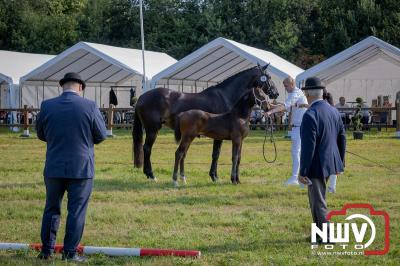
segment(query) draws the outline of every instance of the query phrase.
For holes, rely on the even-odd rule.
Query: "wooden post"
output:
[[[398,91],[396,95],[396,99],[395,103],[396,109],[396,137],[399,138],[400,138],[400,91]]]
[[[22,135],[20,136],[22,137],[30,137],[29,127],[28,110],[28,106],[26,105],[24,105],[24,112],[23,110],[24,118],[24,122],[23,120],[24,126],[23,125],[24,130]]]
[[[114,108],[113,104],[110,104],[109,107],[108,112],[108,116],[107,133],[107,137],[113,137],[112,129],[113,127],[113,117],[114,113],[113,108]]]

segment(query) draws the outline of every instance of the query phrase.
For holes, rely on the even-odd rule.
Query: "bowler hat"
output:
[[[72,72],[68,73],[66,73],[63,78],[59,81],[59,83],[61,87],[66,83],[71,81],[79,83],[82,85],[82,89],[85,89],[86,84],[85,83],[82,79],[80,75],[76,73]]]
[[[324,85],[323,87],[321,80],[317,77],[308,77],[305,82],[305,86],[300,89],[304,90],[323,89],[326,87]]]

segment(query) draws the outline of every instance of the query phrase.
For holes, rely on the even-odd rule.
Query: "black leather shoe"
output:
[[[43,260],[49,260],[53,258],[52,254],[48,254],[46,253],[40,252],[38,256],[37,257],[38,259]]]
[[[317,236],[316,241],[317,242],[312,242],[311,240],[311,236],[310,236],[306,238],[306,242],[316,245],[317,244],[322,244],[322,240],[321,238]]]
[[[68,261],[81,263],[82,262],[86,262],[86,257],[82,256],[80,256],[77,254],[72,255],[68,254],[63,254],[62,256],[62,260],[66,260]]]

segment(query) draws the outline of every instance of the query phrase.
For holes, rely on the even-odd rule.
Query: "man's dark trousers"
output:
[[[56,239],[56,235],[60,224],[61,204],[64,193],[67,191],[68,201],[67,208],[68,212],[64,242],[64,253],[71,255],[75,254],[78,245],[81,239],[84,228],[86,213],[87,208],[92,189],[93,179],[51,178],[46,178],[44,179],[46,187],[46,204],[42,221],[41,238],[43,244],[42,253],[49,254],[53,252]]]
[[[326,200],[326,182],[325,178],[311,178],[312,184],[308,186],[308,194],[310,207],[314,223],[316,223],[317,227],[321,229],[323,224],[327,222],[326,218],[328,211]]]

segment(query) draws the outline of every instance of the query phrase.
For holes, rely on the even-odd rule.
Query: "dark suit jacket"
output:
[[[312,104],[310,108],[304,114],[300,130],[301,138],[301,143],[300,176],[306,176],[311,179],[314,178],[325,178],[332,174],[335,174],[344,171],[344,163],[346,143],[346,139],[345,130],[339,112],[325,101],[321,100]]]
[[[47,142],[46,161],[44,171],[44,177],[55,178],[94,178],[94,145],[103,141],[106,137],[106,130],[104,121],[95,102],[85,99],[73,92],[65,92],[58,97],[44,101],[41,105],[41,110],[38,116],[36,127],[37,135],[40,140]]]

